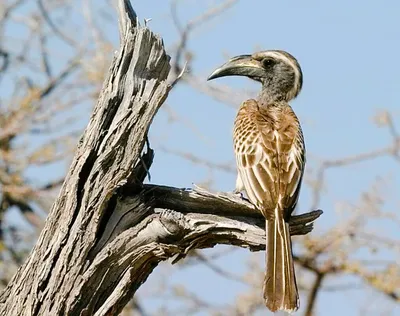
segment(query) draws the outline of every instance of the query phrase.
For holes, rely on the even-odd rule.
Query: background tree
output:
[[[241,101],[254,93],[251,84],[242,91],[236,81],[229,82],[229,87],[204,82],[208,72],[229,56],[262,48],[284,48],[298,57],[305,71],[304,93],[293,105],[304,123],[308,152],[307,186],[303,189],[300,209],[324,208],[325,213],[313,234],[295,240],[295,252],[302,298],[302,313],[307,315],[331,313],[372,315],[398,313],[400,280],[398,230],[400,223],[397,213],[399,202],[396,195],[400,140],[396,128],[398,102],[395,92],[399,67],[395,62],[399,48],[392,38],[395,6],[366,5],[365,13],[356,17],[359,28],[354,25],[355,15],[345,2],[307,8],[295,5],[257,3],[257,10],[240,1],[206,1],[201,4],[187,0],[151,4],[133,3],[140,17],[152,16],[150,26],[165,38],[168,53],[173,57],[171,77],[176,77],[187,61],[190,71],[182,79],[161,109],[150,134],[150,141],[157,154],[151,174],[153,182],[187,187],[193,181],[214,190],[227,191],[234,187],[234,164],[231,147],[230,131],[236,108]],[[5,286],[32,246],[61,183],[76,143],[89,116],[91,106],[97,98],[114,49],[118,47],[115,15],[107,1],[99,3],[68,1],[8,1],[0,6],[0,71],[1,97],[0,120],[1,246],[1,281]],[[246,315],[264,312],[260,289],[264,254],[254,254],[234,248],[219,247],[214,250],[197,251],[171,271],[169,266],[155,272],[131,304],[138,314],[181,314],[212,313]],[[267,12],[285,12],[288,23],[282,26],[280,15],[272,16],[260,26],[261,16]],[[370,116],[381,131],[368,122]],[[380,20],[379,26],[371,24],[371,20]],[[384,104],[388,110],[376,110]],[[381,47],[379,53],[372,47]],[[376,58],[384,52],[385,58]],[[210,279],[216,284],[210,288]]]

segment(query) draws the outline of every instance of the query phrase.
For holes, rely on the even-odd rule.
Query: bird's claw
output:
[[[232,193],[236,196],[243,200],[247,200],[243,193],[240,191],[234,190]]]

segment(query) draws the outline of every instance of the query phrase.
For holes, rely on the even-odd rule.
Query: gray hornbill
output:
[[[283,310],[290,312],[299,309],[299,298],[295,275],[288,221],[297,203],[305,165],[305,148],[301,126],[294,112],[288,102],[298,95],[302,87],[302,72],[299,64],[295,58],[287,52],[276,50],[269,50],[247,55],[242,55],[233,58],[217,69],[209,76],[208,80],[226,76],[246,76],[261,83],[262,88],[258,98],[244,101],[240,107],[234,125],[234,144],[238,173],[236,185],[236,191],[245,191],[249,199],[260,211],[266,219],[266,274],[264,284],[264,297],[266,306],[272,311]]]

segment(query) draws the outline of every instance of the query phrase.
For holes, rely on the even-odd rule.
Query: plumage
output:
[[[266,108],[260,108],[256,100],[243,101],[236,118],[234,128],[234,147],[239,175],[251,202],[259,208],[265,217],[269,218],[279,200],[281,205],[289,215],[296,205],[305,163],[305,148],[301,128],[297,118],[291,108],[285,101]]]
[[[234,126],[234,148],[238,172],[238,177],[236,183],[236,191],[245,191],[249,199],[260,211],[266,219],[266,242],[267,246],[266,265],[266,274],[264,284],[264,297],[266,305],[273,312],[278,310],[293,311],[299,307],[299,297],[296,283],[288,221],[296,206],[300,190],[305,164],[305,148],[303,136],[300,124],[294,112],[288,103],[292,99],[298,95],[302,87],[302,74],[300,66],[295,58],[287,52],[276,50],[259,52],[252,55],[243,55],[235,57],[213,72],[209,79],[230,75],[246,76],[262,83],[262,90],[257,100],[251,99],[243,102],[238,112]]]
[[[290,236],[287,222],[297,203],[305,162],[305,149],[301,127],[296,116],[289,105],[285,102],[276,103],[265,108],[259,106],[257,100],[247,100],[241,105],[235,121],[234,132],[234,146],[239,176],[250,201],[260,210],[266,219],[267,233],[267,244],[274,242],[273,250],[280,251],[283,262],[279,267],[275,259],[280,255],[267,256],[267,278],[270,273],[274,275],[270,279],[266,279],[264,289],[267,306],[273,311],[280,309],[291,311],[296,310],[299,303],[292,259]],[[283,274],[288,279],[283,288],[273,290],[276,286],[275,280],[280,276],[276,274]],[[274,291],[285,293],[277,299],[273,299]],[[275,234],[278,234],[283,237],[279,240]]]

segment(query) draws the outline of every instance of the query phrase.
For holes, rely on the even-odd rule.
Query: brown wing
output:
[[[248,100],[243,103],[235,120],[234,137],[234,142],[238,171],[250,201],[263,211],[264,215],[269,219],[278,203],[290,214],[296,205],[300,188],[305,162],[305,148],[301,128],[296,116],[288,104],[264,108],[259,108],[256,100]]]

